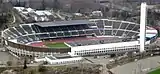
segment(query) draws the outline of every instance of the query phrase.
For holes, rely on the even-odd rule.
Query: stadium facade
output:
[[[52,55],[56,53],[68,53],[74,55],[78,55],[82,56],[87,55],[110,54],[124,53],[128,52],[132,52],[139,51],[140,47],[139,35],[140,29],[140,25],[136,23],[125,21],[116,20],[104,19],[91,19],[89,20],[78,20],[64,21],[48,22],[38,23],[26,24],[22,24],[18,26],[9,28],[3,31],[2,34],[4,44],[7,49],[12,52],[18,55],[36,56],[47,55]],[[31,44],[36,43],[41,43],[46,40],[52,41],[57,39],[62,40],[62,39],[67,40],[63,42],[69,46],[68,48],[59,47],[61,48],[52,48],[41,46],[38,47]],[[155,42],[158,32],[153,28],[146,26],[145,46],[154,42]],[[75,40],[67,41],[68,40],[66,39],[71,39],[73,38]]]

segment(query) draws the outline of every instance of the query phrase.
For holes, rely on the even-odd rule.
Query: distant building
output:
[[[62,9],[66,11],[73,12],[78,12],[76,11],[81,10],[83,13],[83,11],[94,10],[99,9],[100,7],[99,3],[97,3],[93,0],[60,0],[54,1],[56,0],[9,0],[11,4],[12,2],[13,6],[26,7],[24,6],[29,7],[36,9],[48,8],[52,8],[56,7],[60,9]],[[57,4],[55,7],[54,4]],[[54,2],[58,2],[58,4],[56,3]]]
[[[103,15],[104,14],[100,11],[93,11],[92,14],[93,16],[97,16],[102,17]]]
[[[50,21],[54,19],[55,18],[50,18],[53,17],[52,13],[50,11],[44,10],[36,10],[31,8],[19,7],[14,7],[14,9],[16,9],[20,14],[22,18],[25,18],[23,19],[27,21],[25,22],[33,22],[33,21],[37,22],[46,21]]]
[[[8,2],[10,1],[8,0],[1,0],[3,3]]]

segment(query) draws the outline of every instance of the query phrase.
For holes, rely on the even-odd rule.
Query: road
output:
[[[13,20],[11,23],[11,25],[15,23],[16,21],[16,19],[14,14],[12,14]]]
[[[87,57],[83,57],[91,61],[95,64],[100,64],[105,65],[109,63],[109,60],[111,60],[111,58],[106,58],[109,56],[105,55],[101,56],[103,55],[99,56],[97,57],[99,58],[94,58],[94,56]],[[90,63],[91,63],[91,62],[90,61]]]
[[[146,72],[140,72],[140,70],[144,70],[142,71],[147,70],[158,67],[159,65],[160,67],[160,64],[158,63],[160,60],[160,56],[154,56],[156,57],[152,57],[148,58],[133,62],[120,66],[116,67],[110,70],[116,74],[146,74]]]

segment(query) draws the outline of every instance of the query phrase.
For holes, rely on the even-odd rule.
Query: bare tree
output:
[[[76,12],[80,11],[82,13],[91,12],[89,11],[95,10],[101,7],[96,3],[95,4],[93,0],[73,0],[71,3],[71,10],[72,12]],[[97,4],[97,5],[96,6],[96,4]]]
[[[42,5],[41,9],[44,10],[46,9],[46,5],[45,0],[42,0],[41,5],[42,3]]]
[[[59,10],[60,8],[60,2],[58,0],[54,0],[53,3],[53,9],[55,10]]]

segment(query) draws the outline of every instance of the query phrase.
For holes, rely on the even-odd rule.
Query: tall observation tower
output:
[[[147,14],[147,6],[146,2],[142,2],[144,3],[141,3],[141,7],[140,18],[140,52],[144,52],[145,50],[144,51],[145,47],[145,42],[146,32],[146,28],[147,20],[146,22]]]

